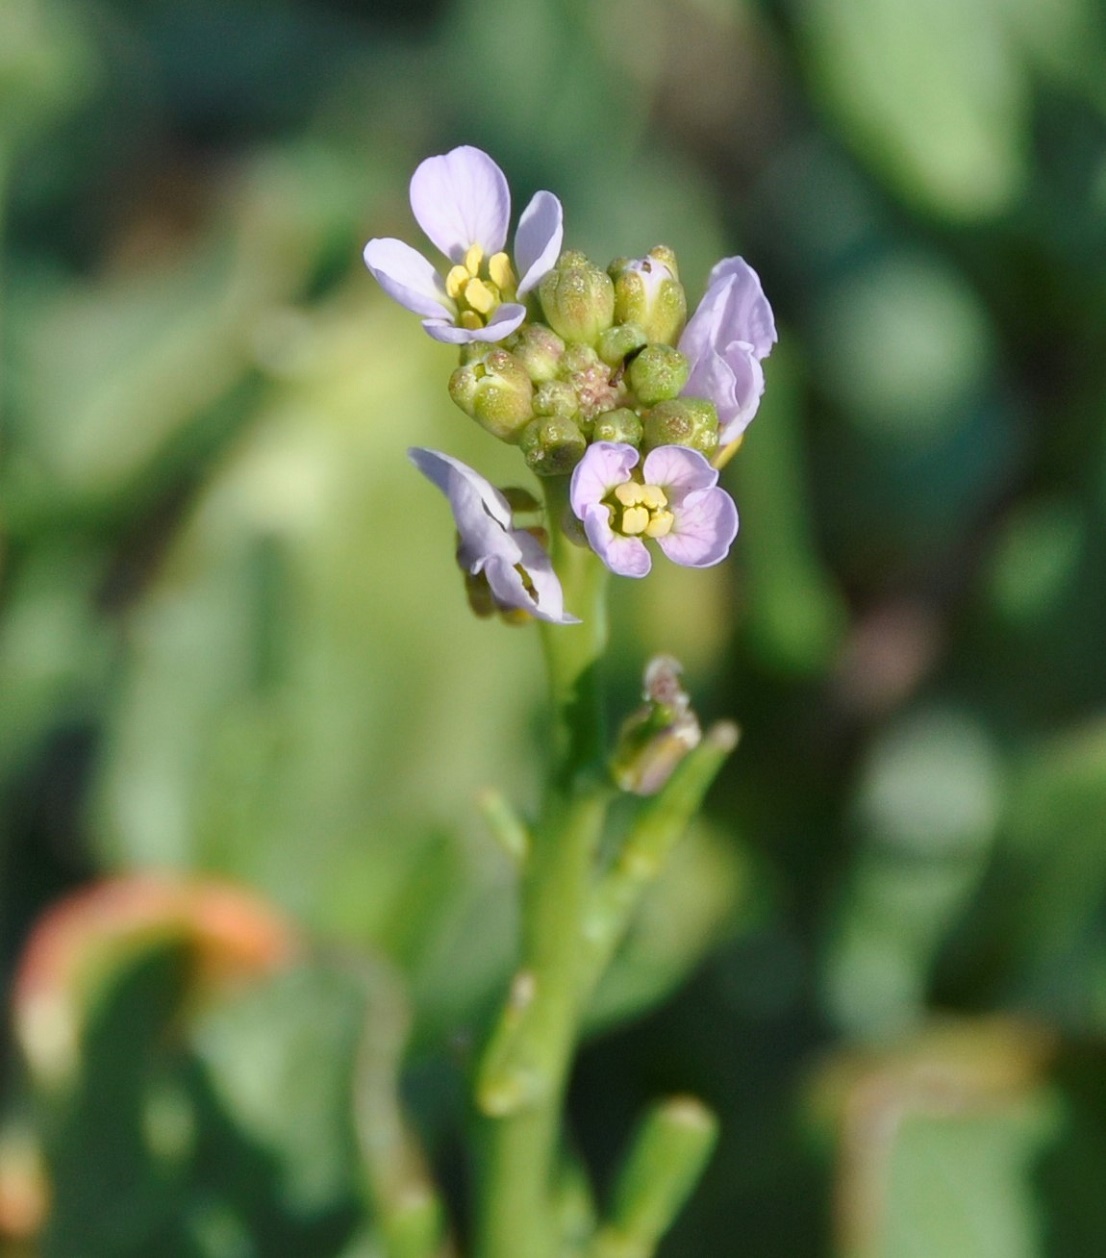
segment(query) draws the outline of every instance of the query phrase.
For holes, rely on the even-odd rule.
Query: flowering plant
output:
[[[764,386],[762,363],[777,338],[772,313],[755,271],[737,256],[718,263],[690,320],[674,252],[663,246],[601,269],[579,251],[562,251],[562,207],[555,195],[539,191],[520,216],[512,259],[504,252],[511,213],[507,181],[491,157],[467,145],[421,162],[410,184],[416,221],[452,265],[443,278],[420,253],[397,239],[372,239],[365,248],[365,263],[389,296],[420,317],[429,336],[461,349],[448,388],[457,406],[496,438],[516,447],[544,490],[544,508],[525,490],[500,490],[450,454],[411,449],[411,462],[447,497],[457,529],[457,557],[471,605],[479,614],[540,623],[553,707],[553,759],[539,816],[528,826],[499,797],[487,813],[494,832],[519,865],[522,927],[517,969],[478,1059],[472,1087],[481,1125],[474,1248],[479,1258],[550,1258],[569,1251],[595,1257],[650,1254],[698,1176],[714,1140],[716,1121],[702,1105],[686,1098],[661,1103],[646,1120],[619,1179],[611,1217],[571,1230],[565,1219],[564,1183],[582,1176],[565,1153],[560,1116],[573,1050],[590,997],[626,930],[643,890],[658,875],[737,738],[728,721],[701,731],[673,659],[659,656],[645,668],[644,707],[627,718],[612,749],[605,740],[599,670],[607,639],[606,597],[609,574],[642,578],[652,569],[651,544],[676,564],[699,569],[724,561],[738,531],[738,509],[718,478],[757,409]],[[389,1193],[379,1203],[394,1254],[420,1258],[447,1252],[440,1207],[421,1211],[417,1228]],[[644,799],[625,832],[611,837],[608,812],[619,791]]]

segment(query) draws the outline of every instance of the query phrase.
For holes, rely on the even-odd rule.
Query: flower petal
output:
[[[675,525],[668,535],[658,539],[658,544],[669,559],[678,564],[695,568],[712,566],[725,558],[738,530],[738,516],[735,504],[727,492],[718,486],[690,494],[676,513]]]
[[[471,146],[461,146],[445,154],[425,159],[416,170],[410,183],[410,201],[416,220],[433,243],[456,264],[461,263],[467,250],[474,244],[481,245],[486,255],[501,252],[506,241],[510,212],[510,197],[506,178],[496,163],[483,151]]]
[[[586,535],[592,548],[609,569],[619,575],[640,579],[649,573],[651,566],[651,557],[641,538],[623,536],[614,533],[609,524],[610,508],[600,503],[595,503],[586,507],[582,518]]]
[[[522,607],[536,617],[552,623],[567,624],[581,623],[578,618],[565,611],[563,590],[554,570],[550,556],[538,540],[529,533],[522,530],[516,530],[513,535],[521,552],[520,564],[531,587],[532,593],[526,586],[516,568],[513,572],[523,589],[528,602],[510,605]],[[494,593],[500,596],[489,564],[488,579]]]
[[[778,338],[772,310],[766,298],[758,275],[740,256],[722,259],[712,270],[708,279],[708,290],[732,280],[726,289],[728,339],[748,341],[752,346],[758,358],[767,357]]]
[[[424,448],[408,449],[409,460],[448,498],[460,538],[458,561],[471,572],[478,572],[490,556],[498,555],[512,564],[518,562],[521,553],[510,533],[511,513],[507,501],[499,491],[470,467],[444,453]]]
[[[559,198],[547,191],[538,191],[522,213],[515,236],[514,253],[515,265],[521,278],[517,291],[519,296],[523,296],[534,288],[554,265],[560,253],[563,240],[563,211]]]
[[[718,472],[700,452],[678,445],[656,447],[646,456],[642,471],[643,479],[646,484],[662,486],[672,508],[677,510],[689,495],[695,491],[709,489],[717,484]]]
[[[485,327],[474,329],[461,328],[451,321],[436,319],[424,320],[423,327],[433,339],[449,344],[466,344],[479,341],[495,343],[504,339],[519,327],[526,317],[526,307],[516,303],[504,303],[498,307]]]
[[[421,316],[453,318],[456,312],[454,304],[447,294],[442,280],[428,260],[404,242],[390,238],[374,238],[365,245],[363,254],[366,265],[388,295],[407,309]]]
[[[639,460],[639,453],[629,444],[599,441],[588,447],[582,459],[573,472],[570,488],[570,500],[574,513],[583,521],[587,507],[599,503],[614,488],[630,479],[631,472]]]

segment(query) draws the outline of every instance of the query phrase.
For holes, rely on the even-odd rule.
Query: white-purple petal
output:
[[[741,340],[751,343],[758,358],[767,357],[777,339],[774,317],[757,274],[740,256],[723,259],[713,267],[708,280],[708,292],[717,287],[725,292],[725,318],[728,340]]]
[[[487,256],[500,252],[506,242],[510,213],[510,194],[505,176],[496,163],[483,151],[471,146],[460,146],[445,154],[425,159],[414,172],[410,187],[411,206],[416,220],[433,243],[456,264],[462,262],[467,251],[474,244],[480,245]]]
[[[522,530],[517,530],[514,535],[521,552],[521,563],[534,593],[526,592],[529,602],[528,609],[535,617],[552,623],[569,624],[579,624],[580,620],[565,610],[563,591],[552,565],[551,557],[534,535]]]
[[[738,516],[735,504],[727,492],[718,486],[689,494],[675,513],[675,522],[671,532],[657,541],[668,558],[680,565],[699,568],[717,564],[725,558],[738,530]]]
[[[592,548],[609,569],[618,575],[637,578],[647,575],[651,567],[651,557],[643,541],[639,538],[616,534],[610,527],[610,508],[601,503],[591,503],[585,508],[581,517],[587,538]]]
[[[668,445],[655,448],[646,455],[642,470],[644,484],[660,486],[664,489],[670,508],[676,509],[693,492],[710,488],[717,484],[718,472],[700,452],[678,445]]]
[[[563,210],[559,199],[549,191],[538,191],[522,213],[515,236],[514,259],[520,280],[517,292],[520,297],[531,291],[552,268],[560,253],[563,240]]]
[[[583,520],[587,506],[599,503],[618,485],[631,479],[631,471],[637,465],[639,458],[638,451],[628,444],[599,441],[594,443],[587,448],[583,457],[574,470],[570,486],[570,500],[572,508],[577,517]]]
[[[423,327],[433,339],[450,344],[467,344],[479,341],[493,343],[504,339],[519,327],[526,317],[526,307],[513,303],[505,303],[497,308],[486,326],[474,330],[459,326],[450,321],[439,319],[424,319]]]
[[[501,492],[472,468],[453,457],[432,449],[415,447],[408,450],[409,459],[449,500],[460,530],[463,516],[465,521],[479,524],[483,518],[490,518],[502,531],[511,528],[511,513],[509,504]]]
[[[447,294],[442,280],[428,260],[406,243],[393,238],[374,238],[366,244],[363,255],[366,265],[388,295],[407,309],[422,316],[453,319],[457,309]]]

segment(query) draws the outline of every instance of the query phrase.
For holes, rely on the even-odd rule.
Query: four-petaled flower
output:
[[[740,257],[725,258],[712,269],[704,297],[681,335],[677,348],[691,361],[690,375],[682,393],[687,396],[708,398],[715,405],[719,419],[719,447],[723,450],[739,438],[755,414],[765,386],[761,360],[769,354],[777,336],[772,312],[755,271]]]
[[[517,329],[526,317],[526,307],[515,299],[531,291],[550,270],[560,251],[563,233],[561,202],[551,192],[538,191],[521,215],[515,238],[515,272],[504,249],[510,218],[510,192],[503,172],[486,153],[468,145],[422,161],[410,183],[410,201],[414,216],[430,240],[453,264],[444,280],[426,258],[404,242],[389,238],[374,238],[365,246],[364,259],[368,268],[391,298],[423,318],[424,329],[436,340],[454,344],[500,341]]]
[[[500,610],[521,610],[538,619],[560,624],[577,624],[579,620],[564,610],[563,592],[547,551],[531,533],[512,527],[511,509],[502,493],[467,465],[445,454],[425,448],[413,448],[407,451],[412,462],[449,500],[459,536],[457,561],[470,576],[483,576]]]
[[[726,555],[738,529],[738,516],[732,498],[717,485],[718,473],[699,452],[677,445],[658,446],[646,455],[639,468],[640,453],[628,444],[598,441],[590,445],[573,473],[570,490],[571,508],[583,524],[589,543],[606,565],[618,575],[643,578],[651,569],[651,557],[643,539],[653,537],[670,560],[687,567],[706,567],[720,562]]]

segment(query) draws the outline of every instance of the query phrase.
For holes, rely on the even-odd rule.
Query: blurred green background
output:
[[[654,894],[601,994],[571,1094],[578,1143],[602,1184],[645,1102],[686,1088],[720,1111],[724,1138],[700,1191],[661,1251],[667,1257],[1086,1258],[1106,1232],[1106,317],[1106,14],[1097,0],[391,0],[0,0],[0,953],[7,982],[40,913],[97,876],[163,869],[249,886],[311,942],[298,962],[229,995],[184,965],[188,932],[114,940],[102,921],[77,942],[90,963],[57,983],[81,1044],[63,1087],[7,1034],[0,1052],[0,1253],[7,1258],[369,1258],[378,1253],[354,1122],[359,1043],[402,1038],[401,978],[414,1011],[403,1089],[453,1200],[464,1201],[463,1081],[473,1036],[510,970],[512,870],[484,832],[473,799],[488,785],[533,804],[542,750],[542,677],[535,634],[472,620],[453,564],[447,511],[402,456],[409,443],[445,448],[501,481],[522,480],[520,462],[454,410],[444,390],[453,357],[378,291],[359,261],[370,234],[417,238],[405,195],[416,162],[461,142],[485,147],[509,174],[517,210],[537,187],[562,197],[569,243],[600,260],[673,245],[693,304],[715,259],[739,251],[759,270],[781,327],[760,415],[725,477],[743,517],[731,562],[707,573],[659,566],[647,582],[616,585],[612,712],[627,710],[650,651],[677,653],[704,716],[733,715],[744,739],[665,887]]]

